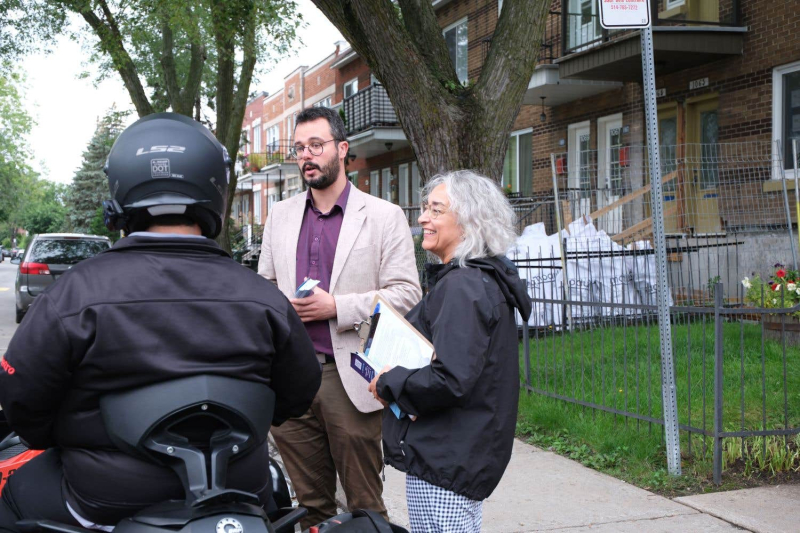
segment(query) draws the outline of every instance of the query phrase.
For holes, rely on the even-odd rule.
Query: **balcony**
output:
[[[740,0],[651,0],[651,15],[653,22],[654,46],[657,74],[662,75],[742,54],[745,29],[741,27]],[[601,27],[596,2],[587,0],[568,0],[561,19],[561,57],[558,61],[560,79],[587,80],[600,80],[620,82],[642,81],[640,30],[607,30]]]
[[[409,146],[391,102],[383,86],[376,83],[343,100],[342,107],[344,114],[347,135],[353,155],[366,158]]]
[[[538,62],[523,100],[523,104],[534,105],[541,105],[543,97],[545,105],[556,106],[611,90],[621,87],[622,83],[615,81],[589,80],[565,80],[560,74],[560,68],[558,63],[565,49],[563,26],[562,12],[551,10],[546,21],[540,46]],[[488,54],[488,46],[483,54]]]
[[[240,154],[236,162],[236,167],[240,170],[241,176],[238,182],[238,189],[247,190],[275,187],[281,198],[294,195],[299,187],[299,179],[296,184],[292,179],[299,176],[299,170],[296,160],[291,154],[292,140],[272,140],[267,143],[265,152],[245,154]]]

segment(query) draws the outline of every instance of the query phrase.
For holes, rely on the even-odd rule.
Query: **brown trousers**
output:
[[[272,428],[272,432],[300,505],[308,509],[308,516],[300,523],[304,530],[337,514],[337,507],[335,499],[337,473],[342,484],[349,509],[367,509],[375,511],[388,518],[382,498],[383,484],[381,480],[382,461],[381,432],[382,411],[362,413],[356,409],[345,392],[335,364],[324,364],[321,387],[310,408],[301,418],[288,420],[278,428]]]

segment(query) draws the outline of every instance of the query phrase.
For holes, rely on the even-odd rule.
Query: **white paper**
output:
[[[431,344],[393,309],[381,300],[380,317],[367,354],[372,366],[379,371],[385,366],[395,367],[400,366],[411,369],[421,368],[429,365],[434,351]]]

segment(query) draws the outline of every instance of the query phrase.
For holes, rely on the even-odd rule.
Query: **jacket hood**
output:
[[[511,260],[504,256],[489,257],[467,260],[466,265],[478,268],[484,271],[493,271],[498,284],[506,299],[510,303],[518,310],[525,321],[528,321],[532,310],[532,303],[528,293],[526,283],[519,276],[518,270],[516,266]]]
[[[511,260],[504,256],[495,256],[467,260],[465,265],[487,271],[493,272],[500,288],[508,302],[519,311],[525,322],[529,319],[532,309],[532,303],[528,293],[526,283],[519,276],[518,269]],[[426,266],[430,288],[449,271],[459,267],[455,261],[445,264],[427,264]]]

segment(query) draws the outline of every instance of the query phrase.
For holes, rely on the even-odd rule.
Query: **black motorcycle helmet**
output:
[[[113,231],[123,230],[127,233],[146,229],[153,217],[168,215],[185,216],[198,224],[204,236],[214,238],[220,233],[227,200],[231,161],[226,150],[206,127],[188,117],[174,113],[158,113],[140,119],[122,132],[111,149],[104,170],[108,178],[111,199],[103,203],[106,226]]]

